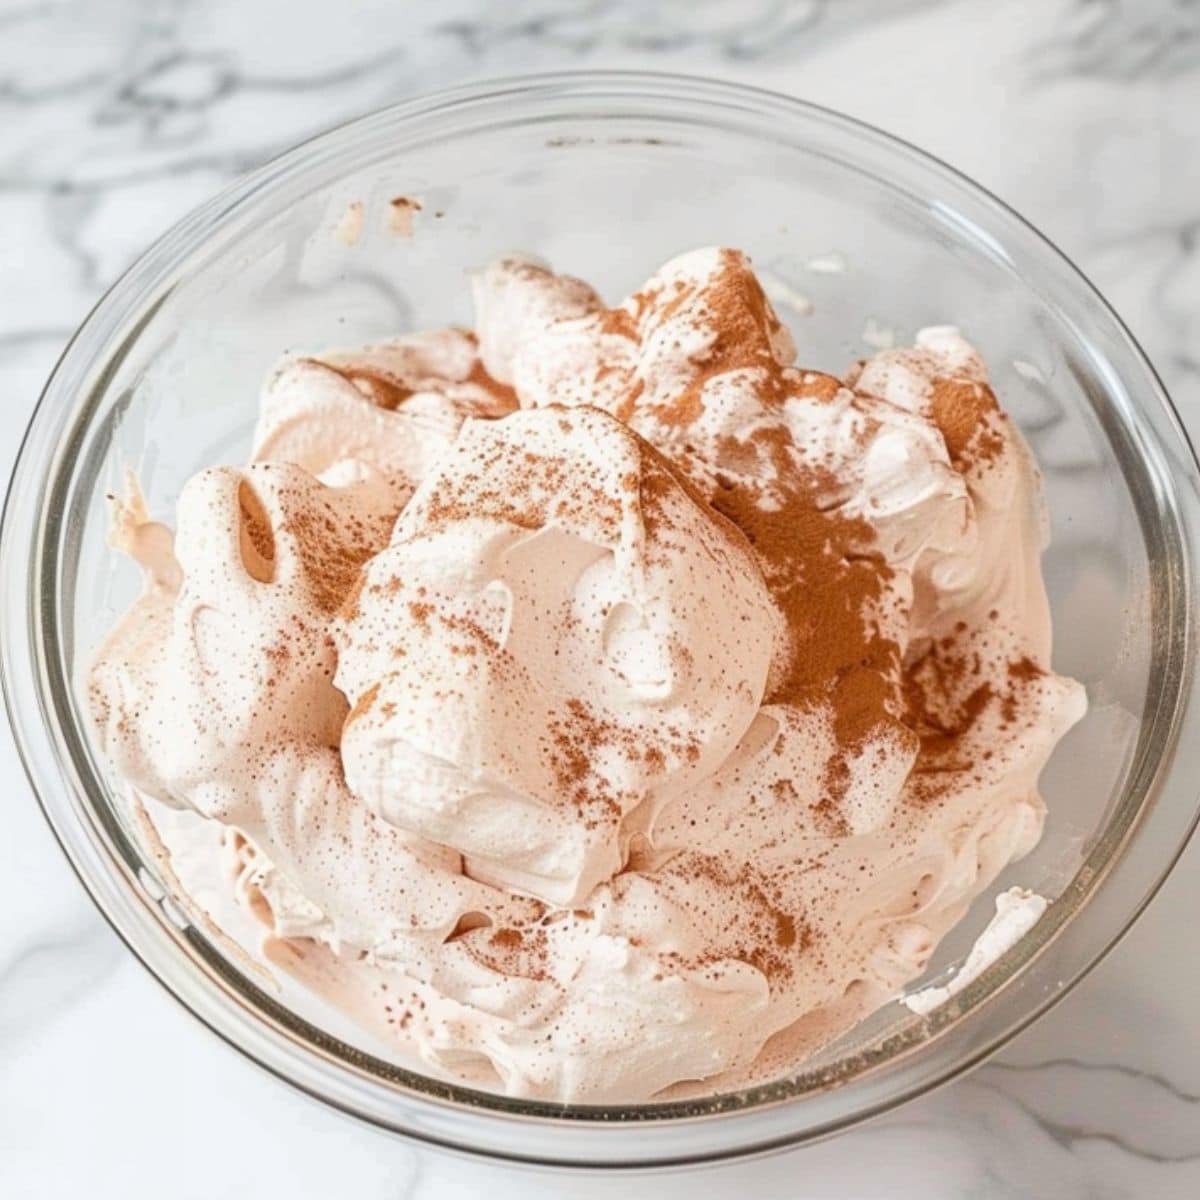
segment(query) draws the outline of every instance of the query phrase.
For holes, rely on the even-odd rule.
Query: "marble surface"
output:
[[[103,287],[164,227],[235,174],[322,127],[412,93],[489,75],[562,67],[642,66],[748,80],[840,108],[912,140],[971,174],[1024,212],[1083,266],[1140,336],[1194,430],[1200,431],[1200,3],[1183,0],[785,0],[557,3],[553,0],[324,3],[307,0],[0,0],[0,473],[6,474],[37,393],[61,346]],[[365,1198],[504,1197],[745,1194],[767,1197],[1189,1198],[1200,1195],[1200,963],[1193,930],[1200,905],[1200,843],[1194,846],[1133,934],[1052,1014],[973,1076],[840,1139],[759,1162],[635,1181],[517,1172],[411,1147],[324,1110],[270,1079],[212,1038],[142,971],[97,916],[47,832],[4,729],[0,749],[5,816],[0,848],[0,1196],[182,1197],[352,1195]]]

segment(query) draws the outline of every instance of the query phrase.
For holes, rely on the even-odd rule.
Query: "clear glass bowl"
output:
[[[826,1135],[933,1087],[976,1063],[1064,994],[1127,929],[1178,856],[1195,820],[1200,758],[1196,696],[1196,557],[1200,527],[1196,461],[1159,381],[1120,321],[1069,262],[1013,212],[949,168],[874,130],[806,104],[746,88],[665,76],[617,73],[530,78],[452,91],[380,112],[311,141],[238,182],[173,228],[105,296],[69,346],[42,396],[17,466],[3,522],[3,671],[10,714],[34,787],[68,857],[105,916],[154,975],[208,1026],[266,1068],[333,1106],[428,1141],[520,1160],[622,1166],[694,1161],[756,1151]],[[183,480],[202,466],[244,457],[262,376],[283,352],[353,343],[470,317],[464,272],[509,249],[530,249],[618,297],[675,252],[714,241],[748,249],[791,324],[805,364],[840,372],[885,325],[906,340],[923,324],[958,322],[986,354],[1000,395],[1025,432],[1043,469],[1054,538],[1044,564],[1055,617],[1057,668],[1086,682],[1092,708],[1059,747],[1043,778],[1050,814],[1043,843],[1005,876],[1055,898],[1036,928],[955,999],[923,1018],[894,1003],[784,1081],[692,1102],[603,1109],[518,1102],[438,1082],[381,1060],[263,989],[175,904],[129,830],[83,724],[73,683],[78,667],[137,589],[135,574],[105,547],[105,496],[128,464],[139,471],[153,512],[169,517]],[[986,901],[942,947],[929,978],[945,977],[986,920]],[[412,238],[386,230],[387,202],[397,194],[421,199]],[[348,202],[365,203],[362,239],[349,248],[332,235]]]

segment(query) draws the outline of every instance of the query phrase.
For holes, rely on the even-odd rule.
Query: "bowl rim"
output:
[[[1200,470],[1187,433],[1154,369],[1123,322],[1071,260],[1014,210],[959,171],[902,139],[825,107],[760,88],[680,74],[637,71],[588,71],[507,76],[432,92],[347,121],[298,144],[227,185],[165,232],[107,289],[66,345],[41,394],[19,448],[5,501],[0,538],[0,568],[7,582],[0,633],[0,670],[8,716],[27,777],[56,839],[80,881],[110,926],[155,979],[202,1023],[257,1064],[316,1098],[372,1123],[445,1148],[546,1165],[595,1166],[588,1153],[602,1152],[608,1166],[676,1165],[760,1153],[840,1131],[953,1079],[993,1053],[1069,993],[1125,935],[1166,878],[1200,818],[1194,796],[1172,838],[1170,854],[1146,866],[1138,899],[1052,990],[944,1066],[840,1117],[798,1129],[788,1123],[702,1151],[673,1149],[665,1155],[646,1147],[618,1162],[608,1160],[613,1144],[566,1151],[539,1145],[515,1151],[505,1143],[516,1122],[561,1132],[585,1128],[608,1144],[623,1132],[750,1119],[835,1087],[833,1076],[820,1088],[771,1096],[777,1085],[759,1085],[740,1094],[761,1099],[729,1106],[672,1102],[615,1108],[521,1102],[399,1071],[428,1085],[418,1091],[376,1078],[369,1083],[388,1087],[394,1112],[385,1118],[350,1092],[299,1077],[295,1056],[315,1056],[315,1047],[292,1036],[290,1047],[276,1044],[282,1031],[243,1002],[240,1015],[227,1010],[237,999],[225,991],[215,1009],[196,979],[155,966],[196,938],[180,928],[153,946],[113,909],[116,899],[136,897],[167,934],[167,921],[144,883],[140,888],[88,822],[86,791],[66,763],[46,694],[48,667],[43,638],[56,616],[37,586],[55,514],[45,512],[46,492],[56,472],[46,470],[39,453],[48,434],[81,429],[82,393],[73,413],[51,412],[52,404],[72,396],[71,375],[96,359],[80,345],[96,329],[112,359],[111,337],[123,312],[147,313],[146,301],[130,306],[177,263],[179,247],[289,175],[311,170],[322,154],[369,130],[504,100],[642,100],[649,104],[698,103],[715,110],[734,106],[822,124],[908,159],[956,183],[1064,268],[1140,370],[1158,407],[1138,415],[1152,424],[1154,448],[1182,462],[1184,475],[1170,486],[1183,543],[1183,603],[1173,605],[1184,662],[1167,730],[1125,843],[1147,818],[1161,812],[1166,788],[1177,808],[1185,799],[1179,771],[1170,769],[1181,744],[1184,724],[1197,728],[1196,631],[1190,610],[1200,514],[1196,493]],[[456,1114],[495,1123],[489,1144],[422,1125],[419,1111],[396,1109],[397,1096],[416,1106],[443,1105]],[[974,1017],[999,986],[957,1018],[937,1022],[937,1013],[918,1025],[948,1032]],[[357,1071],[334,1038],[339,1062],[323,1056],[335,1074]],[[80,823],[93,840],[89,850],[70,837]],[[998,960],[983,979],[1011,963],[1019,945]],[[1083,915],[1088,905],[1082,901],[1063,919],[1064,928]],[[868,1073],[899,1063],[906,1053],[889,1055]],[[56,807],[57,791],[66,786],[70,810]],[[1126,858],[1126,844],[1113,853],[1113,870]],[[1101,880],[1089,880],[1089,902]],[[1010,978],[1019,980],[1035,955]],[[59,460],[72,447],[58,443]],[[861,1074],[836,1089],[843,1094]]]

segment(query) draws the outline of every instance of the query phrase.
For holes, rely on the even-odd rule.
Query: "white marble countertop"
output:
[[[553,0],[321,3],[314,0],[0,0],[0,473],[6,475],[28,414],[61,346],[97,295],[157,233],[235,174],[318,129],[412,93],[483,76],[576,66],[639,66],[723,76],[791,92],[864,118],[930,149],[987,185],[1033,220],[1089,273],[1141,338],[1195,432],[1200,424],[1200,5],[1183,0],[784,0],[557,3]],[[5,819],[0,846],[0,1196],[189,1197],[251,1196],[492,1197],[742,1194],[764,1197],[1193,1198],[1200,1195],[1200,972],[1194,932],[1200,905],[1200,844],[1195,844],[1134,932],[1076,992],[987,1066],[960,1082],[840,1139],[763,1161],[637,1181],[516,1172],[413,1147],[324,1110],[261,1073],[209,1035],[143,972],[94,911],[44,826],[5,729],[0,740]]]

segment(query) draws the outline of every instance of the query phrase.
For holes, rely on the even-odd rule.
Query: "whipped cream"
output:
[[[926,1015],[947,1002],[981,975],[1031,930],[1048,908],[1048,900],[1038,894],[1019,887],[1013,887],[996,896],[995,913],[972,947],[962,966],[945,985],[927,987],[904,997],[902,1002],[913,1012]]]
[[[404,509],[388,545],[365,569],[360,590],[337,627],[337,686],[353,704],[340,745],[348,786],[386,822],[460,851],[470,876],[562,906],[578,904],[623,866],[632,833],[648,830],[660,805],[709,776],[735,748],[761,705],[778,620],[744,535],[694,498],[663,457],[619,421],[593,408],[520,411],[502,421],[470,421]]]
[[[907,988],[975,897],[1039,838],[1044,815],[1036,778],[1058,740],[1085,710],[1083,689],[1050,670],[1050,620],[1038,562],[1046,537],[1036,465],[994,396],[980,355],[950,326],[921,331],[913,348],[883,350],[839,378],[807,369],[741,253],[707,248],[675,258],[614,309],[587,285],[526,256],[501,259],[475,277],[476,326],[285,362],[266,383],[251,464],[205,470],[180,495],[174,533],[151,520],[136,487],[114,504],[113,543],[143,565],[146,590],[100,650],[87,684],[98,739],[137,805],[198,814],[159,828],[169,850],[196,858],[177,829],[203,827],[231,897],[263,923],[265,957],[322,993],[387,1042],[442,1075],[520,1096],[598,1104],[713,1091],[781,1073]]]

